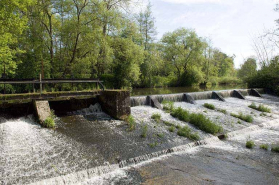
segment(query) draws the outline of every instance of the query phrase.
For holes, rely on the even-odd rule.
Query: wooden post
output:
[[[42,94],[42,75],[40,73],[40,94]]]

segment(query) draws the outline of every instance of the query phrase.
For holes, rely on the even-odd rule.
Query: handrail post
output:
[[[40,73],[40,94],[42,94],[42,75]]]

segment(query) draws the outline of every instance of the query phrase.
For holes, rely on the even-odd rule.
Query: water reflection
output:
[[[148,95],[161,94],[170,94],[188,92],[193,92],[208,91],[219,90],[238,89],[247,88],[247,85],[245,84],[240,84],[236,85],[225,85],[207,86],[201,86],[183,87],[174,87],[156,88],[136,88],[132,90],[131,95],[134,96]]]

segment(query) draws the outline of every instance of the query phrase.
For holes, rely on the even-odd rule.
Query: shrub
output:
[[[188,126],[184,126],[184,127],[179,129],[177,133],[179,136],[186,137],[192,140],[199,140],[200,138],[198,134],[196,133],[192,134],[191,131],[191,130]]]
[[[259,146],[261,147],[259,148],[266,150],[268,150],[269,146],[267,144],[263,144]]]
[[[246,148],[252,149],[255,145],[256,144],[252,141],[250,140],[246,142]]]
[[[250,115],[245,115],[242,113],[237,114],[231,113],[231,116],[235,117],[244,121],[251,123],[253,122],[253,117]]]
[[[126,121],[127,122],[129,127],[128,130],[128,131],[132,131],[135,130],[136,123],[135,120],[132,115],[129,115]]]
[[[274,145],[271,149],[272,153],[273,152],[279,153],[279,145],[275,146]]]
[[[271,109],[261,104],[258,106],[255,105],[255,103],[251,103],[253,104],[249,105],[249,109],[250,108],[263,112],[271,113]]]
[[[158,123],[159,123],[161,119],[161,115],[157,113],[155,114],[154,114],[150,117],[157,122]]]
[[[215,106],[213,104],[205,103],[203,106],[209,109],[214,110],[215,110]]]
[[[147,134],[147,133],[148,128],[146,124],[143,128],[141,136],[142,138],[146,138]]]
[[[168,129],[170,132],[174,132],[175,131],[175,127],[174,126],[170,126],[172,127],[168,127],[170,128]]]

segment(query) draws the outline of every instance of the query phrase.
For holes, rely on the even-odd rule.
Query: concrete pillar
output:
[[[102,110],[112,117],[116,119],[124,120],[125,119],[129,116],[131,112],[130,101],[130,91],[124,90],[104,90],[106,91],[101,91],[99,96],[98,97],[98,101],[100,104],[102,108]]]
[[[51,116],[51,112],[49,104],[49,102],[45,100],[33,100],[34,110],[35,115],[39,121],[39,122],[42,126],[43,124],[47,118]]]

